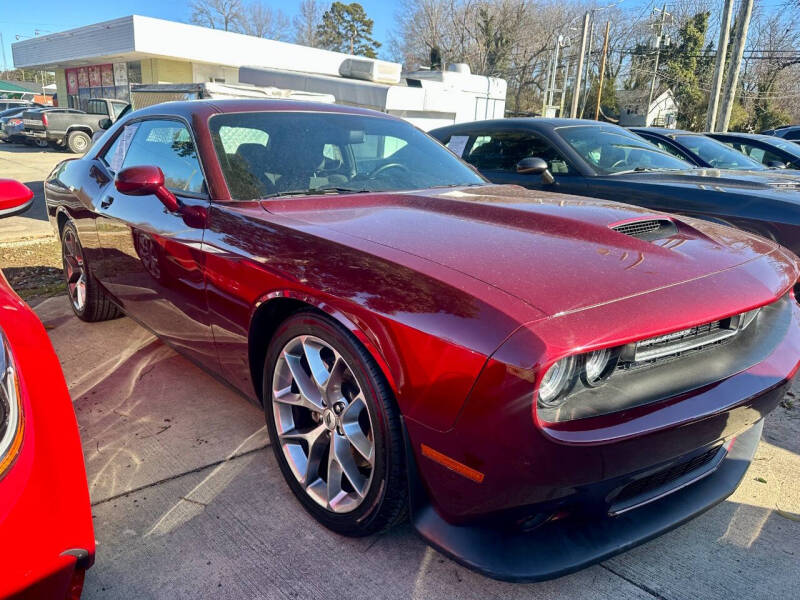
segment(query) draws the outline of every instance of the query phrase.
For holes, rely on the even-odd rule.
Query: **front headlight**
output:
[[[579,355],[573,355],[560,359],[549,368],[540,382],[538,396],[538,405],[543,408],[556,408],[562,405],[573,389],[575,383],[579,380],[587,387],[595,387],[601,385],[617,367],[619,352],[618,348],[607,348]]]
[[[14,461],[21,445],[23,430],[23,421],[19,382],[12,354],[8,342],[0,330],[0,477]]]
[[[562,402],[570,388],[575,376],[575,360],[574,356],[569,356],[558,361],[551,366],[545,374],[539,386],[538,402],[542,407],[553,408],[557,406]]]

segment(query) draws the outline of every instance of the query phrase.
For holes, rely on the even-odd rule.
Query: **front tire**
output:
[[[377,365],[360,343],[337,322],[318,312],[299,311],[282,322],[272,339],[265,359],[263,396],[267,423],[275,456],[289,487],[307,511],[326,527],[344,536],[365,536],[388,529],[404,518],[407,505],[407,488],[401,423],[390,389]]]
[[[63,268],[70,304],[75,314],[82,320],[89,322],[109,320],[121,316],[121,310],[110,301],[91,273],[86,262],[74,223],[68,222],[63,227],[61,236]]]

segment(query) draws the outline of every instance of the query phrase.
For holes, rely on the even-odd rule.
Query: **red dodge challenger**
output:
[[[51,599],[75,600],[80,597],[85,571],[93,562],[95,547],[88,491],[78,430],[72,405],[59,363],[43,326],[31,309],[13,291],[0,273],[0,540],[4,541],[0,555],[0,598]],[[33,193],[25,185],[12,180],[0,179],[0,218],[26,210],[32,201]]]
[[[800,274],[798,259],[775,243],[722,226],[609,202],[490,184],[438,143],[399,118],[340,106],[278,101],[211,101],[163,104],[133,112],[110,128],[83,158],[60,163],[45,182],[49,215],[63,242],[65,273],[75,314],[90,322],[126,313],[200,366],[228,381],[264,409],[277,463],[296,498],[321,524],[344,535],[367,535],[386,529],[409,513],[414,527],[431,545],[477,571],[507,580],[540,580],[565,574],[636,545],[688,520],[729,496],[741,481],[759,441],[764,417],[781,400],[800,362],[800,311],[791,291]]]

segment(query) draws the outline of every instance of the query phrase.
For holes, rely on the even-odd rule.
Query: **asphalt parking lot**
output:
[[[748,599],[797,597],[800,564],[800,403],[790,398],[769,417],[756,459],[733,497],[693,521],[649,543],[584,571],[549,582],[523,585],[500,583],[474,574],[427,547],[407,524],[380,536],[353,540],[330,533],[305,514],[284,483],[268,445],[262,412],[156,340],[152,335],[127,318],[96,324],[83,323],[73,316],[63,295],[39,302],[34,308],[48,330],[70,389],[82,436],[97,542],[97,562],[87,575],[84,598],[426,598]],[[0,147],[0,174],[35,183],[65,154],[51,151],[12,152]],[[35,229],[34,220],[25,215],[15,226]]]

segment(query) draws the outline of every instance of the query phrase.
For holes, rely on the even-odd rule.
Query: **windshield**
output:
[[[702,135],[675,135],[674,140],[715,168],[741,170],[766,170],[765,166],[754,160],[722,143]]]
[[[581,125],[556,128],[557,132],[581,157],[593,169],[600,174],[606,175],[624,172],[659,170],[685,170],[693,168],[690,164],[662,151],[654,145],[620,127],[605,125]]]
[[[233,198],[243,200],[268,197],[320,193],[392,191],[485,184],[485,180],[445,148],[408,123],[386,118],[324,112],[277,112],[267,112],[218,114],[210,119],[210,131],[226,182]]]

